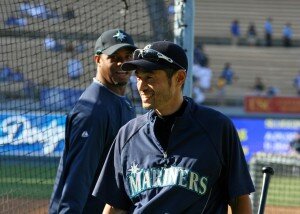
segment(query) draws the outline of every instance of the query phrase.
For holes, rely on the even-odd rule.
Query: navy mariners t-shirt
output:
[[[176,118],[171,130],[167,148],[163,148],[154,133],[154,129],[157,118],[156,114],[152,111],[136,119],[132,120],[121,128],[109,153],[95,188],[93,194],[112,206],[125,210],[131,213],[227,213],[228,205],[230,199],[253,192],[254,188],[243,152],[236,130],[229,118],[212,109],[196,105],[192,99],[186,98],[187,105],[182,115]]]

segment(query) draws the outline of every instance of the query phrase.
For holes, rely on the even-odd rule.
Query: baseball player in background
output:
[[[83,93],[74,107],[68,115],[66,121],[65,146],[59,165],[49,208],[49,213],[101,213],[105,204],[91,194],[93,190],[109,149],[120,127],[131,119],[135,117],[135,111],[129,100],[124,96],[128,80],[131,75],[131,71],[122,71],[120,66],[124,62],[132,59],[132,53],[136,48],[130,35],[119,29],[113,29],[105,32],[96,40],[94,60],[96,64],[97,70],[96,76],[91,84]]]
[[[121,128],[110,150],[96,186],[92,194],[106,202],[104,213],[212,213],[227,213],[229,204],[233,213],[251,214],[252,210],[249,194],[255,191],[237,132],[230,119],[221,113],[209,108],[198,105],[191,99],[183,96],[182,90],[187,75],[188,61],[184,50],[179,46],[171,42],[159,41],[148,45],[143,49],[136,49],[133,55],[133,61],[126,62],[121,66],[124,71],[134,70],[137,77],[137,85],[142,101],[143,108],[152,109],[147,113],[130,121]]]

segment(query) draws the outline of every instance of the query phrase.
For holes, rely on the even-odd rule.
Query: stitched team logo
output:
[[[140,170],[141,169],[137,166],[139,165],[137,164],[134,162],[133,162],[130,169],[128,171],[132,173],[133,174],[137,174]]]
[[[205,176],[191,170],[180,167],[172,166],[168,167],[148,168],[139,168],[137,163],[133,163],[128,171],[129,173],[126,177],[128,187],[130,192],[130,198],[136,197],[144,191],[153,189],[158,188],[174,186],[181,187],[189,191],[192,191],[200,195],[205,195],[208,191],[208,176]]]
[[[118,40],[120,40],[122,42],[126,37],[127,36],[118,30],[118,32],[114,35],[112,36]]]

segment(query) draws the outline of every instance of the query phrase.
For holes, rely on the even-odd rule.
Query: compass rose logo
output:
[[[134,162],[133,162],[130,169],[128,171],[132,173],[133,174],[137,174],[140,170],[141,169],[137,166],[139,165],[137,164]]]
[[[118,30],[118,32],[114,35],[112,36],[118,40],[120,40],[122,42],[126,37],[127,36]]]

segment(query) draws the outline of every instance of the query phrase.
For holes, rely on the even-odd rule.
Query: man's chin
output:
[[[142,103],[142,107],[147,110],[153,109],[152,108],[151,104],[147,103]]]
[[[114,85],[118,86],[126,86],[128,82],[119,82]]]
[[[123,81],[125,80],[120,81],[112,80],[112,85],[114,85],[116,87],[126,86],[128,83],[128,81]]]

